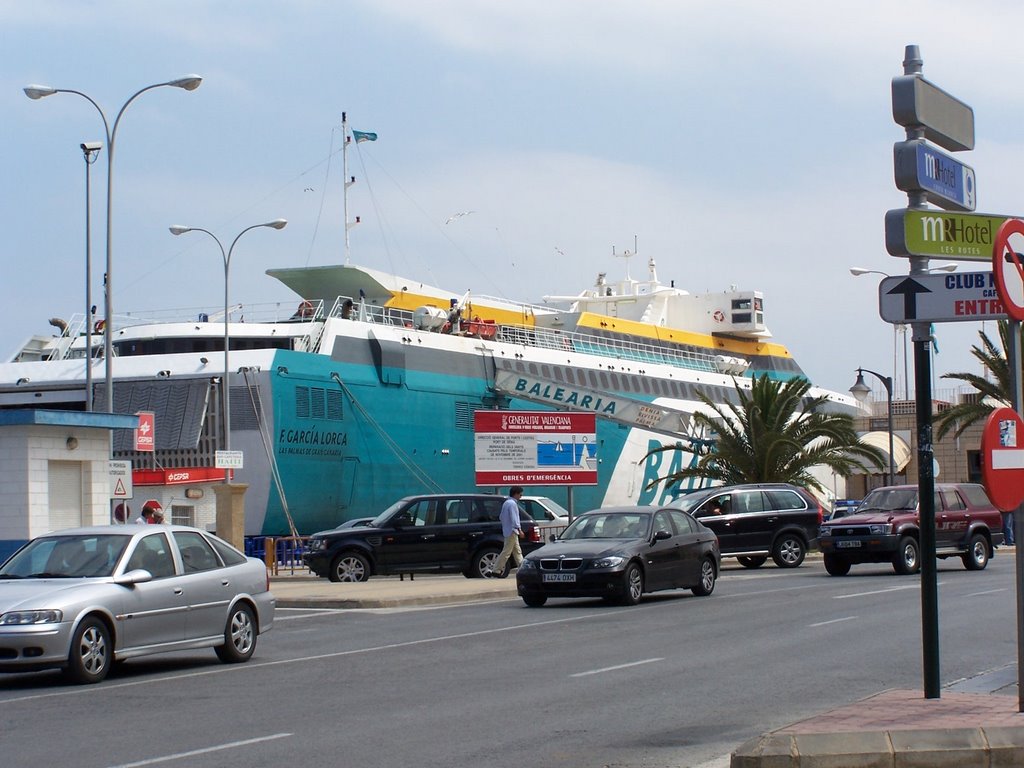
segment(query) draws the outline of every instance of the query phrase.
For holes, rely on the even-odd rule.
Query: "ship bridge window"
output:
[[[732,300],[731,305],[732,310],[750,310],[752,305],[751,303],[751,299],[747,298],[743,299],[738,299]]]
[[[736,324],[745,324],[750,323],[752,318],[751,313],[748,312],[744,313],[732,313],[732,322]]]
[[[565,383],[565,378],[563,374],[563,369],[560,367],[553,367],[553,375],[555,380],[560,383]]]
[[[644,393],[651,394],[651,388],[650,381],[645,377],[641,377],[639,381],[640,381],[640,385]]]
[[[536,376],[538,375],[538,366],[533,363],[529,363],[527,367],[528,370],[531,375]]]

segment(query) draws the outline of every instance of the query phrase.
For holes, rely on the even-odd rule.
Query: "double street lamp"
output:
[[[257,228],[267,227],[279,230],[284,228],[288,222],[284,219],[277,219],[270,222],[253,225],[242,230],[234,239],[226,252],[219,238],[207,229],[180,225],[174,225],[169,228],[170,232],[175,236],[194,231],[207,234],[216,242],[221,251],[224,268],[224,313],[223,317],[224,331],[224,371],[222,387],[222,404],[224,428],[224,450],[230,450],[230,392],[228,380],[230,371],[229,360],[229,271],[231,259],[234,248],[238,241],[245,233]],[[225,483],[230,482],[230,469],[225,469]]]
[[[857,368],[857,379],[850,391],[858,401],[864,403],[871,390],[864,381],[863,374],[868,373],[878,378],[885,388],[887,395],[888,439],[889,467],[887,485],[893,485],[895,480],[894,437],[893,414],[893,378],[867,369]]]
[[[103,110],[95,100],[88,95],[78,90],[57,88],[43,85],[30,85],[23,88],[24,92],[29,98],[36,100],[58,93],[68,93],[78,95],[90,102],[100,114],[106,134],[107,148],[106,158],[107,166],[106,257],[106,270],[104,282],[105,311],[104,316],[104,348],[105,370],[106,411],[113,412],[112,351],[113,318],[112,297],[112,189],[114,152],[117,129],[122,116],[129,105],[144,92],[162,87],[175,87],[190,91],[195,90],[203,82],[199,75],[190,75],[185,77],[147,86],[135,92],[120,108],[111,127]]]

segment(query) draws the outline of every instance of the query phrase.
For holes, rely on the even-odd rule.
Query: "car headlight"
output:
[[[619,566],[624,562],[624,558],[619,556],[610,556],[593,560],[591,563],[591,568],[613,568]]]
[[[519,567],[520,571],[530,570],[534,570],[538,567],[535,561],[528,559],[524,559],[521,563]]]
[[[307,550],[312,552],[313,551],[317,551],[324,548],[324,539],[313,538],[308,540],[307,545]]]
[[[827,537],[831,536],[831,527],[824,526],[819,528],[819,537]]]
[[[62,619],[62,611],[58,610],[35,610],[31,611],[14,611],[5,613],[0,616],[0,626],[14,626],[59,623]]]
[[[890,524],[875,524],[869,526],[869,533],[872,535],[884,535],[891,534],[893,526]]]

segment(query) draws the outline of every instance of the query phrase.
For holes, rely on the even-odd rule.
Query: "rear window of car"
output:
[[[941,494],[944,508],[947,510],[961,510],[966,509],[966,506],[956,490],[950,489],[942,489]]]
[[[769,509],[774,510],[797,510],[807,508],[807,503],[797,492],[784,489],[766,490],[765,492],[769,500]]]
[[[971,506],[978,507],[988,507],[992,506],[991,502],[983,486],[975,484],[958,485],[958,490],[967,500]]]
[[[247,562],[247,557],[225,542],[218,538],[211,536],[208,539],[226,566],[238,565]]]

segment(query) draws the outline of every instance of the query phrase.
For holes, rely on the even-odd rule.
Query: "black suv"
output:
[[[405,497],[392,505],[366,526],[327,530],[311,535],[302,559],[312,572],[333,581],[366,581],[372,575],[424,572],[461,572],[468,577],[489,577],[504,543],[499,515],[505,496],[490,494],[430,494]],[[541,545],[539,529],[522,509],[520,517],[525,537],[520,544],[524,554]]]
[[[816,548],[819,527],[823,518],[823,509],[811,494],[798,486],[781,483],[766,483],[714,487],[702,489],[677,498],[669,504],[690,513],[718,536],[722,557],[736,557],[740,565],[755,569],[765,563],[769,555],[780,568],[794,568],[802,564],[808,550]]]

